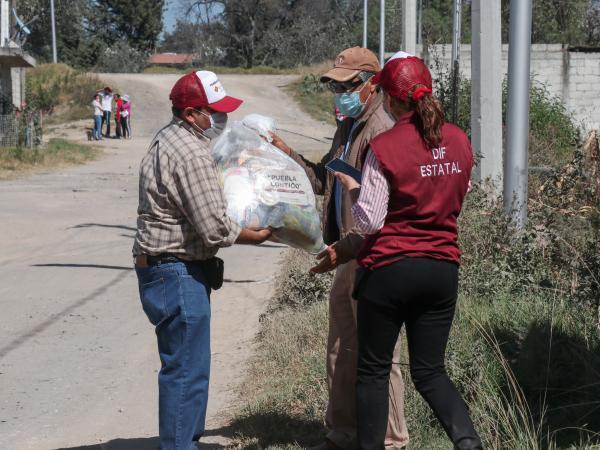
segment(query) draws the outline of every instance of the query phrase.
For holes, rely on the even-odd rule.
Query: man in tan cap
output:
[[[371,78],[381,69],[376,56],[369,49],[354,47],[343,51],[336,57],[333,68],[321,77],[321,82],[326,83],[335,94],[335,102],[340,114],[347,116],[335,133],[331,149],[319,163],[313,163],[294,151],[277,136],[273,134],[273,144],[291,157],[303,167],[311,181],[315,194],[324,195],[323,218],[323,232],[328,248],[318,256],[319,263],[311,270],[317,274],[336,269],[330,297],[329,329],[327,355],[327,364],[329,399],[326,416],[326,422],[329,429],[325,442],[316,448],[321,449],[342,449],[353,448],[356,444],[356,417],[355,394],[357,351],[356,303],[352,296],[355,274],[357,267],[356,258],[363,242],[363,236],[355,227],[351,212],[352,201],[325,166],[333,159],[340,158],[361,171],[370,140],[392,127],[393,122],[382,107],[383,96],[371,83]],[[399,345],[397,345],[390,380],[390,401],[386,448],[399,449],[404,448],[409,440],[404,417],[403,398],[404,387],[399,365]]]

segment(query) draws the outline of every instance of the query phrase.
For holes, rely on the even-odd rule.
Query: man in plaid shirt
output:
[[[215,256],[220,248],[239,244],[260,244],[272,236],[269,229],[257,230],[243,229],[226,215],[226,203],[209,149],[210,140],[222,132],[227,121],[227,114],[238,108],[242,101],[228,96],[216,75],[207,71],[197,71],[184,76],[174,85],[170,95],[173,113],[173,120],[158,132],[141,163],[140,171],[137,231],[133,251],[141,301],[144,311],[156,329],[161,366],[159,377],[159,429],[161,450],[196,450],[196,443],[204,432],[210,369],[210,285],[215,283],[215,267],[219,266]]]

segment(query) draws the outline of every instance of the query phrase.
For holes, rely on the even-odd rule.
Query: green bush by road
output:
[[[92,118],[93,111],[91,105],[93,97],[97,90],[104,87],[102,80],[96,75],[77,71],[64,64],[43,64],[27,71],[27,108],[31,111],[40,111],[44,114],[46,123],[61,123],[78,120]]]

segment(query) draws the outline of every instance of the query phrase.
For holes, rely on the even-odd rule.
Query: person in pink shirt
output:
[[[123,95],[122,100],[122,104],[119,110],[120,112],[120,120],[123,138],[127,139],[131,139],[131,103],[129,95]]]

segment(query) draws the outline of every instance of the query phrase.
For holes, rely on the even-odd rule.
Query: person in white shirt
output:
[[[112,89],[107,86],[102,90],[98,91],[98,94],[100,94],[103,113],[102,122],[103,127],[106,122],[106,130],[105,137],[110,137],[111,117],[113,96]]]
[[[101,94],[96,94],[93,99],[92,106],[94,110],[94,126],[92,135],[94,140],[102,140],[102,135],[101,131],[102,127],[102,121],[104,113],[101,102]]]

